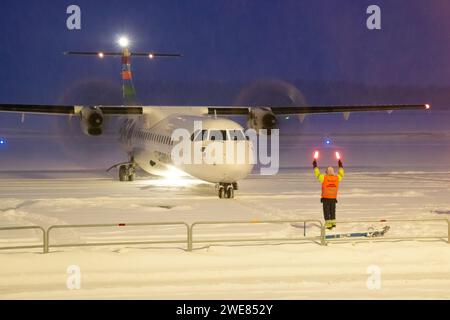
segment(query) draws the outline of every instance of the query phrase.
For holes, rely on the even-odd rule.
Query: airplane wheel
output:
[[[219,186],[218,191],[218,195],[220,199],[223,199],[224,198],[226,194],[225,193],[225,188],[223,186]]]
[[[234,189],[232,185],[231,185],[227,187],[226,193],[226,197],[227,199],[231,199],[234,198]]]
[[[224,199],[230,199],[234,198],[234,188],[233,184],[226,183],[222,183],[217,185],[218,191],[218,195],[220,199],[226,198]]]
[[[137,174],[133,173],[129,175],[128,176],[128,181],[135,181],[136,175]]]
[[[126,166],[123,165],[119,167],[119,180],[122,181],[128,181],[127,169]]]

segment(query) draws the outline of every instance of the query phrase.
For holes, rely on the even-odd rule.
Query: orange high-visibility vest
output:
[[[339,184],[339,176],[325,175],[324,180],[322,184],[322,198],[329,199],[336,199],[337,197],[338,190]]]

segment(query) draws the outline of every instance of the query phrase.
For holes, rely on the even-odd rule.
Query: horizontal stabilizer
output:
[[[69,52],[64,52],[64,54],[69,55],[94,55],[99,57],[114,56],[121,57],[123,56],[123,52],[105,52],[99,51],[95,52],[91,51],[67,51]],[[184,56],[181,54],[175,53],[171,53],[149,52],[130,52],[131,57],[132,56],[139,57],[145,57],[149,58],[158,57],[180,57]]]

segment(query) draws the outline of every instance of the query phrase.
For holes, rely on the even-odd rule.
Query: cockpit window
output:
[[[207,141],[205,140],[214,141],[224,141],[228,140],[233,141],[239,141],[248,140],[243,130],[241,129],[220,130],[216,130],[196,130],[191,136],[191,141]]]
[[[207,139],[207,130],[196,130],[191,136],[191,140],[194,141],[203,141]]]
[[[222,141],[227,140],[227,134],[226,130],[210,130],[209,139],[209,140],[214,141]]]
[[[239,129],[234,129],[236,130],[229,130],[229,132],[230,140],[235,141],[239,141],[246,140],[246,139],[245,135],[243,131]]]

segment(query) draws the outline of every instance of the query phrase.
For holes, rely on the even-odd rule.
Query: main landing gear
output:
[[[136,177],[136,165],[132,157],[130,162],[127,162],[116,164],[107,169],[107,173],[108,172],[114,168],[118,168],[119,170],[119,180],[122,181],[134,181]]]
[[[234,191],[237,190],[238,190],[238,186],[236,182],[232,182],[234,183],[218,183],[216,186],[216,190],[217,188],[219,198],[223,199],[223,198],[227,199],[231,199],[234,198]]]

